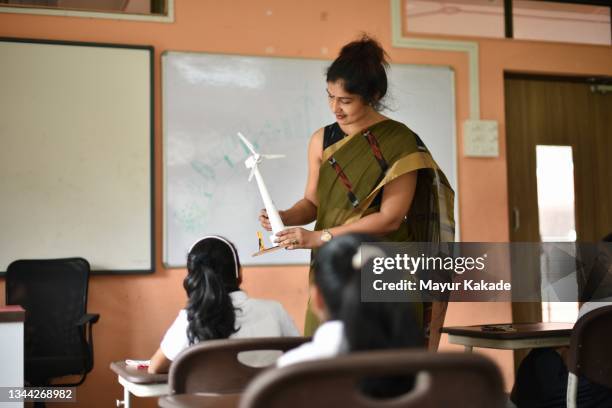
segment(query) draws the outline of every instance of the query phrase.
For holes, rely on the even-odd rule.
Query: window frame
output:
[[[166,15],[156,14],[134,14],[119,12],[96,11],[69,9],[65,9],[45,7],[30,6],[10,5],[0,5],[0,13],[26,14],[56,16],[92,18],[121,20],[151,22],[166,23],[174,23],[174,0],[166,0]]]

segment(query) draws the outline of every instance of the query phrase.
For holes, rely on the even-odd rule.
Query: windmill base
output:
[[[272,247],[264,249],[252,254],[252,257],[260,256],[269,253],[274,252],[281,249],[284,249],[284,247],[279,245],[279,246]]]

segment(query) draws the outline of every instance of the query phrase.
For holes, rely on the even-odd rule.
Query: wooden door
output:
[[[577,241],[596,241],[612,231],[612,92],[604,93],[591,90],[593,84],[584,78],[550,78],[508,74],[505,78],[506,129],[509,197],[510,240],[521,242],[540,242],[538,211],[536,168],[536,145],[563,145],[572,147],[574,171],[575,220]],[[513,318],[514,322],[542,321],[541,303],[513,303]],[[516,354],[515,362],[519,361],[521,352]]]

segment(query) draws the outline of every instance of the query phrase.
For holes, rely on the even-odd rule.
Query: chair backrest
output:
[[[568,370],[578,376],[583,376],[590,381],[612,389],[612,348],[610,348],[609,343],[612,338],[612,305],[608,305],[592,310],[581,317],[574,326],[570,341],[570,349],[568,361]]]
[[[242,358],[243,353],[276,351],[283,352],[295,348],[309,339],[304,337],[275,337],[267,338],[227,339],[206,341],[192,346],[180,353],[171,365],[169,375],[169,386],[171,394],[180,394],[200,392],[221,393],[238,393],[243,391],[251,380],[266,367],[256,367],[242,363],[250,358]]]
[[[86,314],[88,285],[90,266],[84,258],[64,258],[66,259],[19,260],[12,263],[7,267],[6,282],[6,304],[19,304],[26,310],[25,329],[25,350],[26,378],[33,375],[42,380],[58,376],[60,371],[72,371],[64,374],[81,374],[83,370],[89,371],[92,367],[86,367],[90,363],[84,354],[88,351],[84,346],[85,338],[84,328],[76,323]]]
[[[482,408],[504,407],[505,401],[501,376],[494,363],[481,355],[462,353],[434,353],[423,351],[390,350],[355,353],[335,358],[306,362],[266,371],[254,379],[245,392],[241,400],[240,408],[313,407],[391,408],[404,407],[443,407],[448,406]],[[414,386],[404,393],[391,398],[377,399],[364,395],[360,387],[364,379],[391,376],[398,378],[413,378]]]

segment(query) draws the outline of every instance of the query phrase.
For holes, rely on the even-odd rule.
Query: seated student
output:
[[[164,336],[160,346],[151,359],[148,371],[152,373],[167,372],[171,362],[181,351],[197,342],[214,339],[289,336],[298,336],[299,332],[290,317],[280,303],[269,300],[251,299],[239,288],[241,283],[241,268],[237,252],[233,244],[220,236],[210,236],[200,239],[191,249],[187,258],[187,275],[182,283],[188,296],[187,307],[179,311],[177,317]]]
[[[363,234],[347,234],[334,239],[320,249],[316,256],[314,266],[314,284],[311,289],[311,300],[314,311],[323,323],[314,334],[312,341],[286,353],[276,363],[280,367],[309,360],[332,357],[353,351],[359,351],[424,346],[423,332],[417,318],[417,309],[413,303],[392,303],[361,302],[360,289],[360,275],[362,263],[359,249],[362,244],[377,241],[373,238]]]
[[[566,407],[566,400],[568,381],[568,371],[565,361],[567,357],[568,347],[556,348],[538,348],[531,350],[519,366],[510,399],[520,408],[541,408]],[[603,238],[600,252],[590,274],[591,284],[594,278],[598,283],[587,285],[587,294],[583,298],[588,301],[581,306],[578,315],[578,320],[587,313],[601,307],[612,304],[612,288],[609,283],[612,279],[612,253],[609,252],[612,239],[612,233]],[[577,395],[577,406],[597,408],[602,407],[612,407],[612,390],[597,384],[589,382],[586,378],[580,377],[578,382]]]
[[[594,307],[597,307],[600,302],[608,302],[612,301],[612,233],[608,233],[601,241],[595,251],[596,255],[588,274],[584,275],[582,270],[581,279],[585,282],[579,282],[579,289],[581,292],[580,300],[588,302],[581,306],[580,312],[584,313]]]

